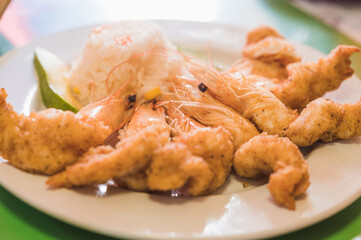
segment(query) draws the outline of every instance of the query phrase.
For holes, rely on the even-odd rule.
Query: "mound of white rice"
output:
[[[162,30],[157,24],[146,21],[123,21],[97,27],[91,33],[87,39],[83,48],[80,56],[72,63],[70,75],[70,87],[74,95],[82,105],[88,104],[91,100],[96,101],[108,96],[107,81],[108,74],[115,69],[108,79],[108,87],[111,93],[115,91],[127,80],[131,80],[131,88],[134,89],[134,94],[140,97],[155,87],[159,86],[162,90],[165,81],[181,71],[182,64],[178,55],[169,51],[164,51],[164,49],[177,49],[169,41]],[[142,55],[146,52],[152,53],[162,51],[170,58],[153,54]],[[179,59],[175,62],[173,59]]]

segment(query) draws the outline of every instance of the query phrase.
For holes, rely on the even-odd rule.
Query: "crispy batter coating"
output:
[[[66,170],[49,178],[47,184],[53,187],[67,187],[89,185],[99,183],[103,183],[113,178],[136,173],[146,167],[152,157],[153,151],[167,142],[169,138],[169,129],[165,121],[164,115],[160,114],[145,106],[141,106],[136,112],[130,123],[123,139],[114,148],[110,146],[101,146],[91,149],[83,156],[79,162],[66,168]],[[145,119],[148,119],[150,125],[144,125]],[[131,132],[128,135],[127,131]]]
[[[213,174],[208,165],[201,157],[193,156],[186,146],[181,143],[169,143],[155,151],[152,161],[147,171],[148,178],[147,179],[147,185],[152,190],[165,191],[180,188],[186,184],[187,184],[187,191],[194,196],[202,195],[208,192],[208,190],[213,178]]]
[[[298,109],[302,109],[311,101],[322,96],[327,92],[338,88],[343,81],[351,76],[354,71],[350,66],[351,62],[349,58],[352,54],[361,51],[358,48],[350,46],[341,45],[336,48],[325,58],[320,58],[317,62],[305,63],[295,63],[287,65],[288,79],[278,85],[271,88],[270,90],[284,103],[288,106]]]
[[[268,187],[272,196],[276,203],[289,209],[295,209],[295,198],[306,191],[310,183],[309,181],[308,166],[297,146],[291,142],[288,138],[283,138],[276,136],[269,136],[264,133],[263,134],[256,136],[246,143],[241,146],[236,152],[234,160],[234,167],[238,175],[243,177],[254,178],[260,175],[270,175]]]
[[[193,156],[191,157],[197,156],[202,157],[203,165],[206,164],[214,177],[207,190],[203,190],[199,193],[193,195],[205,194],[207,192],[212,192],[222,185],[226,179],[231,169],[233,156],[233,150],[232,137],[230,133],[222,127],[214,128],[205,127],[191,119],[185,116],[182,112],[175,108],[173,104],[168,104],[167,109],[168,117],[173,130],[178,137],[172,140],[176,142],[183,143],[187,148]],[[178,185],[170,184],[174,188],[159,189],[154,188],[154,183],[152,184],[153,188],[149,188],[147,184],[148,174],[151,170],[147,167],[134,174],[127,175],[122,177],[114,178],[115,182],[120,186],[139,191],[156,190],[160,190],[164,191],[178,188],[182,186],[181,182],[186,180],[182,174],[182,181],[177,181]],[[162,165],[162,174],[167,174],[173,170],[174,165]],[[154,158],[150,160],[150,166],[158,166],[156,160]],[[198,172],[198,167],[194,169]],[[153,174],[150,178],[154,178]],[[160,169],[157,173],[160,174]],[[187,173],[192,175],[194,173]]]
[[[143,105],[136,111],[132,117],[132,120],[126,127],[125,133],[123,134],[122,138],[126,138],[135,135],[140,131],[148,127],[152,127],[157,128],[159,132],[168,134],[171,129],[167,124],[165,120],[165,115],[163,107],[157,108],[154,112],[152,104],[147,105]],[[113,179],[116,184],[121,187],[126,188],[137,191],[145,191],[149,190],[147,183],[147,177],[146,172],[148,164],[134,173],[129,173],[123,176],[114,177]]]
[[[182,112],[173,105],[175,104],[167,104],[168,117],[172,127],[176,132],[176,138],[172,138],[174,142],[180,142],[186,145],[192,154],[203,158],[207,163],[214,175],[213,180],[209,187],[208,192],[212,192],[218,188],[224,183],[230,172],[232,166],[233,152],[232,136],[229,131],[220,126],[215,128],[206,127],[188,117]]]
[[[279,34],[277,30],[269,26],[262,25],[256,28],[255,28],[248,33],[246,37],[246,45],[250,45],[258,42],[268,37],[273,37],[283,39],[283,36]]]
[[[24,171],[50,175],[63,170],[66,166],[75,162],[84,153],[91,147],[101,144],[111,131],[110,128],[103,125],[95,121],[84,121],[76,118],[74,113],[68,111],[64,111],[53,109],[48,109],[35,113],[31,113],[30,116],[18,115],[13,109],[11,105],[6,102],[7,95],[5,89],[0,89],[0,154],[7,159],[10,164]]]
[[[46,183],[52,187],[68,187],[88,185],[104,183],[113,178],[114,177],[122,176],[135,173],[144,168],[149,162],[155,149],[156,149],[167,141],[168,136],[164,134],[160,134],[156,129],[149,127],[131,137],[125,138],[117,144],[115,149],[110,146],[100,146],[96,148],[92,148],[83,156],[79,162],[66,168],[66,170],[49,178]]]
[[[300,57],[296,52],[294,47],[288,42],[273,28],[266,26],[261,26],[250,31],[247,35],[247,42],[242,52],[243,56],[242,58],[237,60],[232,66],[228,72],[237,75],[243,74],[247,76],[250,75],[257,75],[269,78],[269,81],[276,82],[280,79],[284,79],[288,76],[286,68],[287,64],[300,61]]]
[[[292,45],[282,38],[271,36],[269,36],[259,41],[249,45],[246,45],[242,52],[244,58],[252,59],[256,59],[266,63],[278,62],[284,65],[295,62],[299,62],[301,59],[297,53],[296,53],[295,49]]]
[[[254,75],[258,77],[262,77],[266,78],[267,82],[274,84],[279,83],[280,79],[286,79],[288,76],[287,70],[285,65],[279,62],[265,62],[255,59],[250,59],[243,58],[236,60],[228,71],[230,73],[233,75],[238,76],[242,74],[248,77]],[[257,83],[262,80],[257,79]],[[257,85],[262,85],[261,83]]]
[[[202,157],[208,165],[210,169],[213,173],[214,177],[209,187],[208,192],[212,192],[218,188],[224,183],[230,172],[232,166],[233,154],[233,145],[231,141],[232,137],[229,131],[228,131],[222,127],[212,128],[204,127],[193,130],[186,134],[184,134],[174,140],[176,142],[180,142],[186,145],[192,154],[196,156]]]
[[[116,184],[120,187],[125,188],[136,191],[140,191],[144,192],[149,191],[149,189],[147,184],[147,180],[146,169],[148,168],[145,168],[140,170],[133,174],[129,174],[121,177],[117,177],[113,179]]]
[[[301,113],[299,117],[284,131],[283,135],[287,137],[298,146],[308,146],[319,140],[327,142],[339,139],[349,139],[361,135],[361,102],[345,104],[339,104],[327,99],[320,98],[309,103],[305,109]]]
[[[262,26],[251,31],[247,37],[247,43],[243,50],[243,58],[236,61],[228,72],[237,75],[243,74],[247,76],[252,75],[256,75],[260,76],[259,83],[257,80],[257,85],[261,85],[269,89],[283,102],[289,107],[301,110],[311,101],[322,96],[327,92],[338,88],[342,82],[353,74],[353,70],[349,67],[351,62],[349,59],[352,54],[361,51],[357,48],[352,46],[341,45],[336,48],[325,58],[321,58],[316,62],[304,63],[300,63],[300,58],[296,53],[294,47],[280,36],[273,28]],[[262,77],[268,78],[267,82]]]
[[[164,162],[165,156],[158,157],[153,157],[150,161],[150,165],[139,171],[134,174],[126,175],[122,177],[115,178],[115,182],[120,186],[140,191],[153,190],[165,191],[180,188],[186,183],[188,178],[197,174],[200,169],[207,167],[213,177],[210,183],[207,183],[208,188],[196,191],[190,190],[191,195],[198,195],[213,191],[223,184],[229,173],[232,165],[233,153],[233,145],[231,141],[232,137],[228,131],[221,127],[214,129],[200,125],[187,117],[181,112],[175,109],[173,105],[168,105],[167,112],[170,113],[169,118],[173,128],[179,137],[172,139],[178,143],[182,143],[182,145],[170,145],[168,151],[175,153],[186,147],[187,154],[175,159],[171,164]],[[164,184],[167,178],[163,175],[167,175],[174,171],[178,171],[173,168],[184,168],[182,161],[189,162],[183,159],[187,158],[198,159],[194,156],[202,157],[195,162],[201,162],[201,167],[186,167],[189,171],[186,176],[183,172],[178,175],[174,175],[174,180],[170,180],[170,183]],[[163,186],[163,188],[153,182],[158,178],[160,182]],[[190,127],[184,127],[186,121]],[[190,122],[194,122],[194,125],[189,125]],[[200,187],[193,187],[197,189]]]

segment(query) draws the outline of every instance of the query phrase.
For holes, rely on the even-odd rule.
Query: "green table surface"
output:
[[[360,46],[335,30],[289,4],[286,0],[266,0],[240,1],[228,0],[219,5],[218,14],[214,21],[251,28],[260,24],[268,24],[274,26],[284,35],[288,38],[310,45],[326,53],[339,44],[347,44]],[[39,240],[62,239],[80,239],[109,240],[113,238],[93,233],[70,225],[53,218],[33,208],[16,197],[0,186],[0,240],[34,239]],[[316,224],[301,230],[271,239],[277,240],[296,239],[351,239],[361,233],[361,198],[360,198],[345,209],[333,216]],[[352,65],[357,76],[361,78],[361,53],[352,57]],[[0,53],[2,54],[11,48],[11,44],[1,36],[0,41]],[[40,4],[45,1],[38,1]],[[5,35],[10,33],[3,32]],[[32,20],[38,20],[33,17]]]

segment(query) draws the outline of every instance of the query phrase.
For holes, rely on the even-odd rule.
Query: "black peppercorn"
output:
[[[202,83],[199,83],[198,86],[199,90],[204,93],[208,88],[207,87],[207,86]]]
[[[136,101],[136,95],[134,94],[135,95],[130,95],[128,96],[128,100],[133,103]]]

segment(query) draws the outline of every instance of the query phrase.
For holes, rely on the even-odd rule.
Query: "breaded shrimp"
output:
[[[153,127],[157,129],[161,133],[167,133],[168,136],[171,129],[166,123],[165,118],[164,108],[160,107],[155,110],[151,109],[152,105],[148,105],[146,106],[142,105],[139,110],[136,111],[132,117],[132,121],[125,127],[125,131],[121,139],[127,138],[137,134],[147,127]],[[149,190],[147,186],[147,178],[146,171],[148,164],[142,167],[135,172],[112,178],[118,186],[138,191],[145,191]]]
[[[263,132],[261,135],[256,136],[246,143],[241,146],[236,152],[234,160],[234,168],[239,176],[250,178],[255,178],[261,175],[267,175],[271,174],[269,180],[268,187],[273,198],[277,204],[293,210],[295,209],[295,198],[305,192],[310,184],[308,170],[308,165],[298,148],[287,138],[283,138],[276,136],[269,136]]]
[[[295,62],[299,62],[301,59],[296,52],[294,47],[292,45],[282,38],[269,36],[259,41],[245,46],[242,52],[244,58],[259,60],[266,63],[271,62],[278,62],[284,65]]]
[[[114,177],[121,176],[134,173],[148,164],[152,156],[153,151],[161,145],[162,140],[164,140],[164,135],[160,135],[155,129],[147,128],[135,136],[124,139],[116,145],[115,149],[110,146],[101,146],[91,149],[81,158],[79,162],[66,168],[66,170],[49,178],[46,183],[52,187],[68,187],[88,185],[104,183]]]
[[[233,145],[231,141],[232,137],[228,131],[221,127],[214,129],[202,126],[201,124],[190,118],[189,118],[172,104],[167,104],[167,108],[168,118],[173,134],[178,137],[173,139],[173,141],[183,143],[188,149],[192,155],[202,157],[215,177],[213,179],[207,191],[208,192],[212,192],[224,183],[231,169],[233,156]],[[138,172],[114,179],[119,186],[139,191],[145,191],[150,190],[147,185],[148,169],[145,168]],[[172,168],[175,166],[164,165],[162,169],[158,171],[160,175],[161,171],[167,172],[173,170],[168,168]],[[152,159],[150,164],[157,160]],[[201,191],[205,194],[205,189]],[[177,187],[171,188],[176,190]]]
[[[128,174],[133,174],[146,167],[152,157],[153,151],[167,142],[169,137],[169,129],[165,121],[164,115],[152,110],[149,106],[141,106],[135,113],[123,138],[114,148],[110,146],[100,146],[96,148],[92,148],[81,158],[79,162],[66,168],[66,170],[49,178],[46,183],[53,187],[67,187],[89,185],[99,183],[103,183],[114,177],[124,176]],[[151,123],[149,126],[144,124],[147,120]]]
[[[183,78],[176,81],[172,91],[168,93],[164,93],[164,98],[171,101],[173,104],[178,105],[178,108],[188,116],[194,118],[199,122],[206,126],[215,127],[221,126],[228,130],[232,135],[233,139],[232,141],[235,148],[238,148],[239,145],[246,142],[254,136],[259,134],[255,126],[244,117],[236,111],[213,98],[207,91],[203,93],[195,86],[200,82]]]
[[[192,154],[196,156],[202,157],[208,165],[210,169],[213,173],[214,177],[209,187],[208,192],[212,192],[218,188],[224,183],[230,172],[232,166],[233,154],[233,145],[231,141],[232,137],[229,131],[220,126],[216,128],[212,128],[206,127],[195,129],[174,139],[175,142],[180,142],[186,145]]]
[[[274,29],[268,26],[261,26],[254,29],[247,34],[247,42],[242,52],[243,57],[234,63],[228,72],[238,75],[243,74],[247,76],[250,75],[256,75],[266,77],[271,81],[277,82],[280,79],[288,78],[286,68],[287,64],[300,61],[300,57],[296,52],[294,47],[289,43]]]
[[[291,123],[289,127],[285,130],[283,135],[287,137],[298,146],[308,146],[319,140],[327,142],[339,139],[349,139],[361,135],[361,102],[344,104],[339,104],[327,99],[320,98],[309,103],[296,120]]]
[[[308,107],[303,110],[300,115],[295,111],[288,108],[279,100],[266,89],[247,84],[247,79],[238,80],[227,74],[219,73],[212,69],[208,69],[199,65],[191,64],[190,71],[201,81],[206,84],[209,90],[221,101],[238,110],[252,121],[256,123],[259,129],[270,134],[289,137],[297,146],[308,146],[318,140],[329,141],[337,139],[346,139],[361,135],[358,125],[360,108],[360,104],[349,104],[338,105],[329,100],[318,99],[310,103]],[[339,129],[341,123],[349,129],[343,128],[344,135],[334,129]],[[347,120],[339,120],[340,115],[345,115]],[[342,114],[337,112],[341,110],[348,113]],[[329,111],[329,105],[334,109]]]
[[[201,157],[193,156],[186,146],[181,143],[169,143],[155,151],[152,162],[147,170],[147,185],[151,190],[166,191],[180,188],[187,184],[187,191],[194,196],[202,195],[208,192],[208,190],[213,178],[213,174],[208,165]]]
[[[256,28],[255,28],[248,33],[246,39],[246,45],[250,45],[258,42],[268,37],[273,37],[283,39],[283,36],[279,34],[277,30],[269,26],[262,25]]]
[[[317,62],[305,63],[294,63],[287,66],[288,78],[284,81],[270,89],[280,100],[288,106],[298,109],[302,109],[311,101],[324,95],[326,92],[337,89],[343,81],[351,76],[354,71],[350,66],[351,62],[349,58],[352,54],[361,51],[357,47],[342,45],[336,48],[325,58],[320,58]]]
[[[224,128],[220,126],[216,128],[212,128],[203,126],[199,123],[188,117],[172,104],[167,104],[167,108],[168,116],[172,126],[178,137],[173,138],[173,142],[180,142],[186,145],[193,155],[201,157],[207,162],[214,175],[213,180],[209,187],[208,191],[211,192],[217,189],[224,183],[231,170],[233,157],[233,151],[232,136],[230,132]]]
[[[189,71],[201,82],[207,86],[211,94],[217,98],[220,101],[236,110],[255,124],[262,131],[272,134],[279,134],[288,127],[291,122],[297,117],[297,112],[288,108],[274,95],[268,90],[264,88],[248,82],[246,78],[241,79],[237,79],[226,73],[219,73],[216,69],[204,66],[194,62],[189,62]]]
[[[242,74],[248,77],[254,75],[260,78],[263,77],[267,80],[268,84],[276,84],[280,82],[280,80],[286,79],[288,76],[287,70],[285,65],[281,63],[277,62],[265,62],[255,59],[242,58],[237,60],[227,72],[235,76],[238,76]],[[257,83],[265,80],[257,79]],[[263,85],[262,83],[257,85]]]
[[[111,133],[111,125],[105,125],[103,120],[99,122],[95,120],[106,116],[94,114],[91,121],[85,121],[86,115],[94,113],[89,107],[87,113],[81,111],[76,115],[72,112],[53,109],[47,109],[36,113],[32,112],[29,116],[19,115],[14,111],[11,105],[6,102],[7,95],[5,89],[0,89],[0,154],[7,159],[10,164],[25,171],[49,175],[61,171],[67,166],[75,162],[84,153],[91,147],[94,147],[102,143],[105,138]],[[107,109],[108,108],[114,109],[115,115],[120,115],[123,113],[117,107],[111,104],[107,106],[107,101],[97,106]],[[79,116],[83,116],[82,120]]]
[[[341,45],[336,48],[325,58],[320,58],[318,62],[304,63],[300,63],[300,58],[296,53],[294,47],[287,42],[273,28],[262,26],[251,31],[247,36],[247,43],[243,51],[243,58],[236,61],[228,72],[236,76],[243,74],[246,76],[254,75],[259,76],[259,80],[253,76],[253,80],[257,85],[261,85],[270,90],[284,103],[289,107],[301,110],[311,101],[322,96],[327,92],[338,88],[342,82],[353,74],[353,70],[350,67],[350,62],[349,58],[352,54],[360,51],[357,47]]]
[[[119,186],[117,187],[125,188],[136,191],[140,191],[144,192],[149,191],[149,189],[147,183],[147,178],[146,171],[148,166],[136,172],[135,173],[126,175],[127,176],[113,178],[114,182]]]

